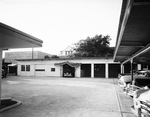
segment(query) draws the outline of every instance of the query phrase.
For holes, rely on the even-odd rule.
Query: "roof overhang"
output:
[[[12,67],[17,66],[17,64],[10,64],[7,66]]]
[[[74,63],[66,61],[67,62],[55,63],[55,65],[58,65],[62,66],[66,64],[72,67],[77,67],[81,65],[81,63]]]
[[[124,64],[132,59],[136,62],[142,63],[146,63],[150,62],[150,51],[149,53],[150,47],[150,11],[150,1],[148,0],[123,0],[122,4],[122,8],[120,17],[120,21],[118,31],[117,39],[116,43],[116,47],[114,55],[114,60],[115,62],[118,61]]]
[[[20,48],[25,48],[40,47],[42,46],[43,41],[32,36],[16,29],[2,23],[0,23],[0,48],[4,49],[3,50],[7,49]]]

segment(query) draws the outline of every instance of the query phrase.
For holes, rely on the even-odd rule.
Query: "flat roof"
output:
[[[4,49],[17,48],[27,48],[38,47],[42,47],[42,45],[43,41],[37,38],[30,35],[19,30],[9,26],[0,22],[0,49],[1,47],[4,51]]]
[[[115,62],[118,62],[125,63],[131,60],[132,59],[134,59],[135,62],[144,63],[150,63],[150,38],[149,40],[150,36],[150,1],[148,0],[123,0],[122,4],[122,8],[120,16],[120,20],[118,29],[118,33],[117,37],[116,46],[113,59],[114,59]]]
[[[111,57],[107,58],[103,57],[78,57],[76,58],[53,58],[39,59],[17,59],[17,61],[45,61],[49,60],[47,61],[52,60],[82,60],[83,59],[87,60],[90,59],[88,60],[95,59],[104,59],[113,60],[113,58]]]

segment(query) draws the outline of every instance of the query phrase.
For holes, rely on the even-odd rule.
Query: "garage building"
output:
[[[60,58],[42,59],[26,59],[18,60],[18,75],[23,76],[45,76],[64,77],[83,77],[100,78],[105,78],[112,77],[116,78],[120,72],[120,63],[116,62],[113,62],[113,58],[107,58],[91,57],[92,58],[86,57],[88,58]]]

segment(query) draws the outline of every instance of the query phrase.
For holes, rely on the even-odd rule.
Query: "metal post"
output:
[[[131,64],[131,79],[133,82],[133,59],[130,60]]]
[[[121,64],[121,73],[124,73],[124,66],[125,65]]]

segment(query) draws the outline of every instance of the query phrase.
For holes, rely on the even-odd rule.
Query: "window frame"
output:
[[[44,69],[35,69],[36,72],[44,72],[46,70]]]
[[[57,70],[55,68],[51,68],[51,72],[55,72]]]
[[[30,65],[26,65],[26,71],[29,72],[30,70]]]
[[[26,71],[26,69],[25,65],[21,65],[21,70],[22,72]]]

